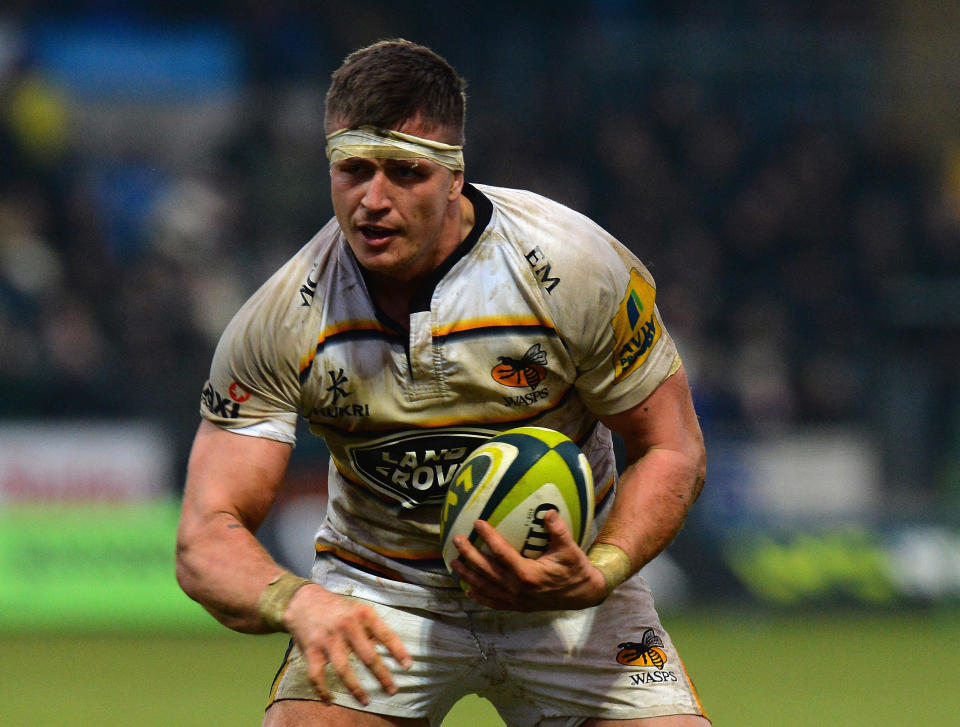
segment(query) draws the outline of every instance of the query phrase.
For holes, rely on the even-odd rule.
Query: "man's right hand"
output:
[[[375,648],[380,643],[404,670],[412,666],[412,660],[397,634],[381,620],[372,607],[362,602],[332,593],[317,584],[309,584],[298,589],[290,601],[284,615],[284,624],[302,653],[308,675],[323,701],[331,703],[332,697],[326,682],[325,670],[329,663],[345,686],[362,705],[369,704],[369,699],[352,668],[349,656],[352,652],[374,675],[388,694],[396,694],[396,688],[389,668]]]
[[[228,627],[246,633],[266,633],[274,629],[259,612],[258,601],[268,580],[283,571],[253,535],[270,510],[284,477],[291,450],[290,444],[237,434],[203,420],[198,430],[190,458],[177,539],[177,578],[184,591]],[[331,593],[314,582],[298,588],[283,611],[283,626],[303,653],[308,676],[325,702],[333,700],[324,675],[328,663],[348,690],[364,705],[370,702],[351,665],[350,656],[353,652],[390,695],[397,691],[390,670],[376,649],[379,645],[406,670],[413,663],[400,639],[365,602]],[[222,563],[231,563],[236,567],[224,568]]]

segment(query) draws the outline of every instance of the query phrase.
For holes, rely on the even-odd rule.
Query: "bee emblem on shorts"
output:
[[[547,354],[542,348],[539,342],[532,346],[518,359],[505,356],[498,356],[498,363],[491,372],[493,379],[501,384],[516,388],[528,387],[534,391],[546,375]]]
[[[651,627],[644,631],[640,642],[625,642],[618,645],[619,651],[616,658],[620,664],[635,666],[653,666],[661,670],[667,660],[662,639],[657,635]]]

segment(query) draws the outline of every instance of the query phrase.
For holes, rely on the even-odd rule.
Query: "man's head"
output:
[[[428,49],[404,40],[383,41],[352,53],[333,75],[326,108],[327,153],[330,160],[331,194],[335,215],[356,259],[383,287],[397,283],[404,285],[425,277],[444,260],[467,234],[465,209],[473,210],[461,193],[464,183],[462,143],[464,118],[464,83],[448,63]]]
[[[325,131],[329,134],[339,129],[370,126],[382,129],[397,129],[404,123],[419,118],[421,128],[429,129],[431,137],[449,144],[462,145],[464,141],[465,109],[465,82],[444,59],[426,47],[402,39],[381,41],[351,53],[338,70],[333,73],[326,98]]]

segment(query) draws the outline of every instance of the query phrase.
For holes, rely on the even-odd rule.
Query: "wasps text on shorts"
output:
[[[651,627],[644,631],[640,642],[625,642],[618,645],[619,651],[616,658],[620,664],[635,666],[653,666],[659,669],[663,667],[667,659],[662,639],[657,635]]]
[[[495,381],[504,385],[517,388],[529,387],[532,391],[537,387],[546,375],[547,354],[542,348],[540,343],[536,343],[527,350],[521,358],[517,359],[505,356],[499,356],[497,365],[492,369],[491,374]]]

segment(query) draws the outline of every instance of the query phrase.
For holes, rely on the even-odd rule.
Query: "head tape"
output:
[[[464,171],[464,160],[461,145],[452,145],[391,130],[380,129],[372,126],[362,126],[355,129],[342,129],[327,135],[326,154],[331,163],[350,158],[419,159],[427,159],[453,171]]]

